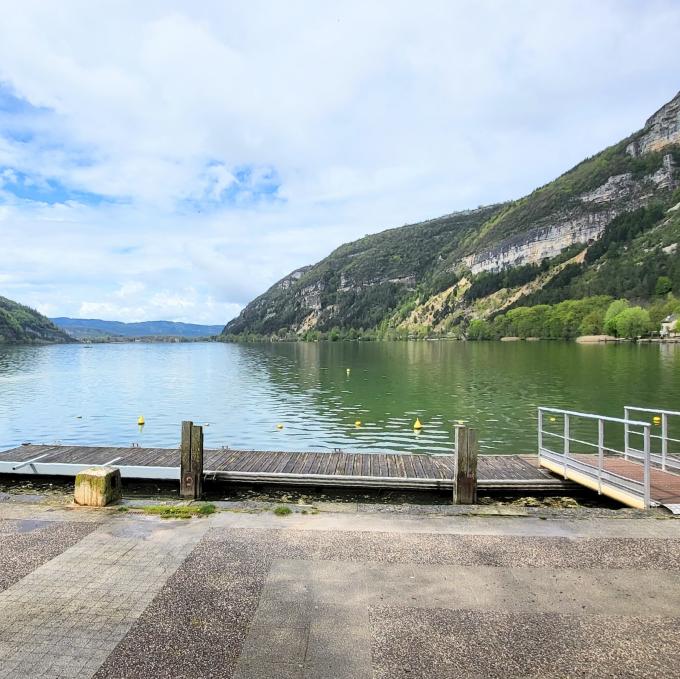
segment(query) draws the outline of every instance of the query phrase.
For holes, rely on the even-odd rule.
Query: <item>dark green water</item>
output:
[[[65,444],[174,446],[178,443],[181,419],[190,419],[205,425],[206,446],[272,449],[373,449],[447,451],[452,445],[452,423],[463,419],[479,429],[482,452],[534,452],[536,448],[536,406],[543,405],[621,416],[624,404],[680,409],[680,345],[584,345],[556,342],[479,343],[433,342],[353,343],[250,345],[204,344],[127,344],[0,348],[0,449],[26,441]],[[419,435],[411,427],[417,415],[425,427]],[[141,414],[147,421],[142,429],[135,424]]]

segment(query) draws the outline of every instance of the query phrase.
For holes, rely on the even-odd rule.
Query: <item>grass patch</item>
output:
[[[289,515],[293,512],[292,511],[289,507],[285,506],[277,506],[273,511],[275,515],[283,517]]]
[[[115,510],[118,512],[124,513],[129,511],[129,507],[125,506],[120,506]]]
[[[203,504],[180,505],[153,505],[142,507],[142,511],[146,514],[157,515],[163,518],[189,519],[196,516],[206,516],[216,512],[216,506],[210,503],[201,503]]]

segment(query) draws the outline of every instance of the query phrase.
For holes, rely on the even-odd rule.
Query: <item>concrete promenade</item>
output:
[[[680,677],[680,521],[652,511],[646,519],[633,513],[566,511],[546,517],[411,513],[407,509],[366,511],[333,511],[277,517],[270,511],[224,511],[207,518],[178,521],[113,510],[76,509],[4,496],[0,510],[0,677],[129,679],[161,677],[383,679],[470,677]]]

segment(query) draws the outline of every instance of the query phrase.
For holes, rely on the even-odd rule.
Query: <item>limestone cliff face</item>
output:
[[[666,154],[663,158],[662,165],[657,171],[640,179],[635,179],[631,172],[611,176],[601,185],[574,198],[572,207],[562,212],[550,216],[527,232],[501,241],[495,246],[463,257],[461,262],[473,275],[485,271],[497,271],[506,267],[537,263],[546,258],[554,257],[567,247],[577,243],[587,244],[599,238],[607,224],[619,214],[637,209],[656,195],[658,190],[672,190],[678,185],[677,170],[672,155]]]
[[[301,268],[294,271],[282,279],[274,286],[280,289],[286,290],[292,287],[312,266],[306,266]]]
[[[640,137],[629,144],[625,150],[634,157],[653,151],[658,151],[671,144],[680,144],[680,91],[676,96],[648,119]]]
[[[554,224],[538,228],[527,234],[514,237],[502,242],[495,248],[465,257],[462,261],[473,275],[486,271],[497,271],[510,266],[518,266],[540,262],[544,259],[556,256],[564,249],[576,243],[587,243],[599,238],[607,223],[617,214],[612,209],[601,212],[570,217],[566,217]]]

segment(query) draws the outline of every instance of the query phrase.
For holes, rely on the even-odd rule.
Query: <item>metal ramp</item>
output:
[[[544,468],[632,507],[641,508],[664,505],[673,513],[680,513],[680,455],[676,454],[680,440],[671,436],[671,421],[674,417],[676,428],[680,423],[680,412],[627,406],[623,418],[610,417],[555,408],[542,407],[538,408],[538,450],[539,464]],[[638,419],[633,419],[632,413],[637,413]]]

